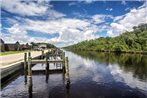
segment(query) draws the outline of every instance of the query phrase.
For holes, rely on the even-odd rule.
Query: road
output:
[[[24,60],[24,53],[18,53],[16,54],[12,54],[8,55],[0,56],[0,68],[4,68],[9,66],[10,64],[22,61]],[[41,55],[42,51],[32,51],[31,54],[32,59],[33,58],[38,56]],[[46,53],[47,51],[48,50],[43,51]]]

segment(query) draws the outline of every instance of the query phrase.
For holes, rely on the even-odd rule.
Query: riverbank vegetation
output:
[[[30,51],[31,50],[25,50],[23,51],[12,51],[0,52],[0,56],[2,56],[12,54],[22,53]]]
[[[68,50],[80,50],[84,51],[82,50],[89,51],[101,51],[112,52],[110,51],[117,52],[128,52],[135,53],[133,52],[138,53],[146,53],[147,51],[147,24],[141,24],[138,26],[133,27],[133,31],[129,32],[122,33],[122,34],[116,37],[102,37],[92,40],[86,41],[88,40],[84,41],[83,41],[73,45],[65,47],[64,48]]]

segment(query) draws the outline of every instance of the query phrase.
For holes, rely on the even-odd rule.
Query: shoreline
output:
[[[66,49],[64,50],[73,51],[86,51],[91,52],[89,51],[96,52],[100,52],[107,53],[111,53],[122,54],[120,53],[129,54],[138,54],[147,55],[147,51],[142,52],[136,51],[116,51],[102,50],[92,50],[78,49]]]

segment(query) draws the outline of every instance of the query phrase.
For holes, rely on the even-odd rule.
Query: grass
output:
[[[12,54],[23,53],[24,52],[28,52],[30,50],[25,50],[27,51],[10,51],[4,52],[0,52],[0,56]]]

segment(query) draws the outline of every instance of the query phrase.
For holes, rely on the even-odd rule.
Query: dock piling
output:
[[[24,81],[26,85],[27,83],[27,53],[24,53]]]
[[[32,77],[29,77],[28,83],[29,81],[28,88],[29,98],[32,98],[32,94],[33,88],[32,90],[33,85],[32,81]]]
[[[46,58],[45,56],[46,60],[46,73],[48,73],[49,69],[48,57],[48,53],[46,53]]]
[[[28,76],[31,77],[32,77],[32,73],[31,66],[31,53],[29,51],[28,56]]]
[[[66,80],[66,88],[69,89],[70,88],[70,84],[69,71],[68,58],[67,56],[65,59],[65,64],[66,74],[65,72]]]
[[[32,84],[33,86],[32,80],[32,76],[31,63],[31,53],[29,51],[28,56],[28,82],[29,94],[29,98],[32,98]]]
[[[63,52],[62,55],[63,62],[62,65],[63,73],[65,73],[65,62],[66,64],[65,57],[65,52]]]
[[[41,59],[45,58],[44,57],[44,50],[42,50]]]

